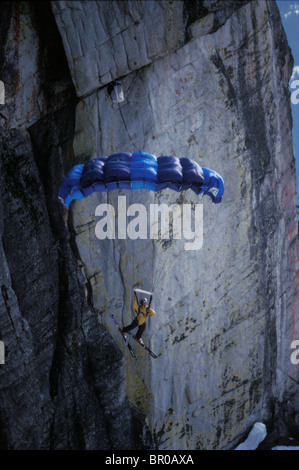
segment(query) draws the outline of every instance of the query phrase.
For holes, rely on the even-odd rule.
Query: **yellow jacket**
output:
[[[148,316],[155,316],[155,311],[152,309],[148,307],[141,306],[139,307],[136,299],[134,299],[132,307],[135,311],[137,314],[138,325],[144,324],[147,319]]]

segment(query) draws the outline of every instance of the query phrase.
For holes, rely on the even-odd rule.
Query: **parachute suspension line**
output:
[[[135,252],[134,243],[132,243],[132,282],[133,280],[132,284],[134,285],[135,281]]]
[[[154,293],[157,283],[157,281],[158,273],[155,274],[155,266],[156,248],[155,242],[156,241],[152,240],[153,250],[153,257],[152,274],[152,292]]]
[[[156,288],[159,283],[161,278],[163,278],[163,276],[162,271],[158,272],[155,275],[155,261],[153,264],[153,269],[152,286],[152,290],[154,294]],[[155,259],[155,254],[154,257]]]
[[[126,131],[129,138],[132,144],[139,153],[142,154],[142,150],[138,147],[137,147],[132,138],[129,131],[127,126],[121,109],[120,102],[119,100],[118,102],[118,106],[121,117]],[[132,253],[132,276],[133,284],[134,286],[135,272],[135,251],[133,246]]]
[[[121,108],[120,104],[118,101],[118,105],[121,117],[125,128],[128,136],[131,142],[137,151],[138,151],[141,155],[142,151],[139,147],[137,147],[132,138],[130,134],[124,118]]]

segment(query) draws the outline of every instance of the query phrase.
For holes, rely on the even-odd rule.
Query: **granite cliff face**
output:
[[[298,367],[290,362],[292,340],[298,339],[298,242],[295,201],[295,164],[292,151],[291,118],[288,85],[293,63],[275,2],[269,1],[162,1],[90,2],[5,2],[1,18],[0,49],[1,79],[5,84],[6,103],[1,108],[1,178],[0,257],[1,269],[0,336],[6,347],[6,364],[0,367],[0,449],[230,449],[248,432],[255,421],[265,421],[270,432],[269,443],[275,440],[278,427],[283,437],[298,432]],[[156,194],[142,190],[98,193],[72,203],[67,226],[56,194],[67,170],[96,156],[123,151],[132,153],[137,148],[155,154],[188,155],[202,165],[216,169],[223,177],[227,188],[222,204],[217,206],[188,192],[179,195],[169,190]],[[117,207],[119,194],[127,197],[127,205],[137,202],[148,208],[151,203],[204,203],[204,243],[199,251],[185,251],[185,240],[96,239],[96,207],[105,201]],[[132,362],[111,319],[112,312],[123,324],[131,320],[132,285],[154,291],[155,319],[151,319],[143,339],[160,355],[154,362],[137,346],[137,361]],[[108,96],[107,87],[113,79],[121,79],[126,94],[119,108]]]

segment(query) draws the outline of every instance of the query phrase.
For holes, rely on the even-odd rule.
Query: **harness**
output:
[[[139,315],[141,312],[144,316],[144,312],[141,311],[141,307],[142,306],[138,305],[138,313],[137,315]],[[149,305],[146,309],[145,316],[148,317],[149,313],[149,307],[150,309]]]

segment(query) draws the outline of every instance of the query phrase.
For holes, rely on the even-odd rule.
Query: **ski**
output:
[[[153,358],[157,358],[158,356],[152,351],[144,344],[139,343],[139,342],[135,335],[133,335],[130,331],[126,332],[133,337],[137,343],[147,351]]]
[[[125,339],[122,333],[122,329],[116,320],[113,314],[112,317],[112,318],[118,329],[129,350],[130,353],[133,358],[136,358],[136,355],[134,351],[128,341],[128,340]]]

